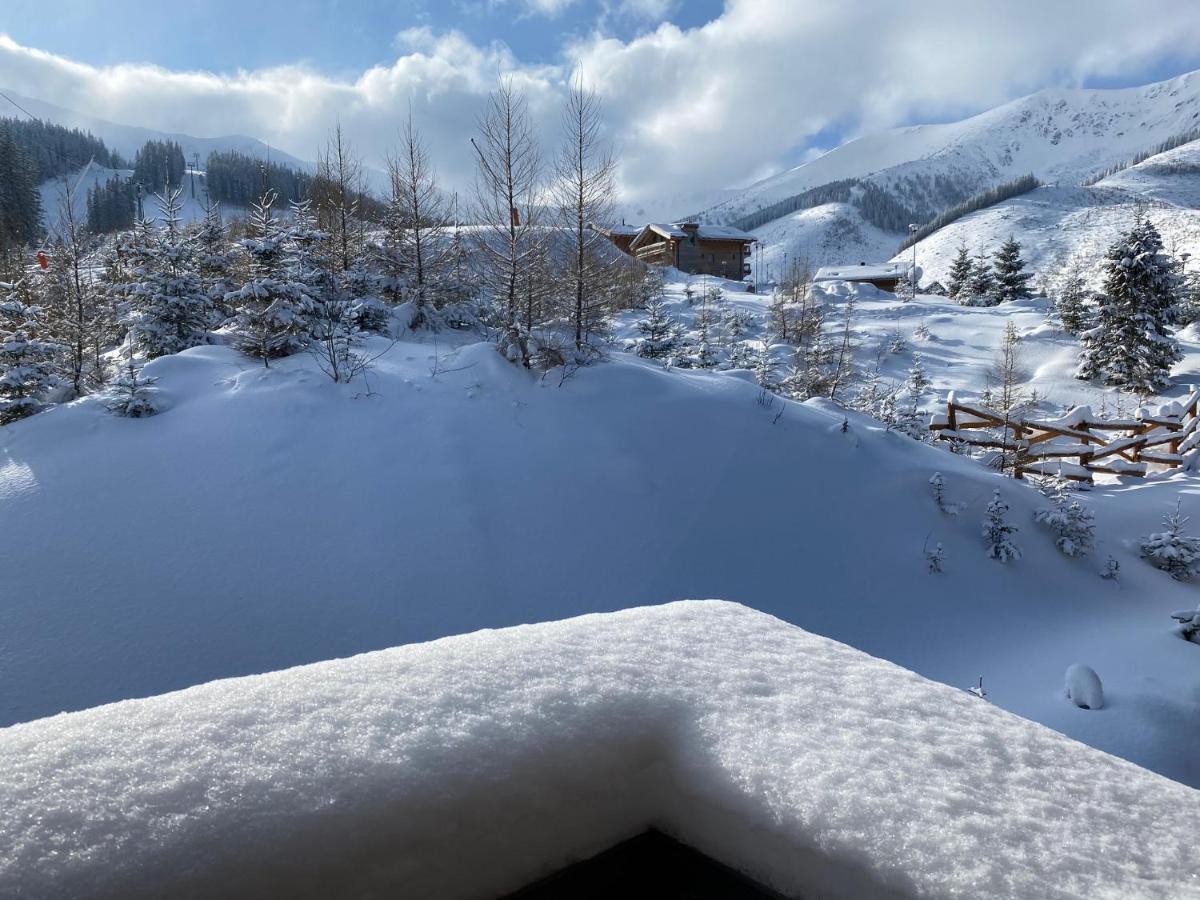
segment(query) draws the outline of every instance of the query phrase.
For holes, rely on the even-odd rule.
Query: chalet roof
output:
[[[758,241],[757,237],[750,233],[730,226],[706,224],[695,224],[695,234],[699,240],[718,240],[739,241],[747,243]],[[638,231],[638,235],[633,242],[634,247],[641,244],[646,236],[651,233],[675,240],[681,240],[688,236],[689,232],[684,226],[690,226],[694,223],[649,223]]]
[[[847,265],[827,266],[819,268],[814,277],[814,281],[859,281],[884,280],[901,277],[907,272],[908,266],[901,263],[868,264],[861,263],[857,265],[851,264]]]
[[[607,234],[611,236],[615,235],[620,236],[635,236],[641,232],[644,226],[638,225],[629,225],[622,223],[607,228]]]

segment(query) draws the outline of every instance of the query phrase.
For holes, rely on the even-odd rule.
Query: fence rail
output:
[[[1185,401],[1166,404],[1155,411],[1140,409],[1134,418],[1102,419],[1095,416],[1089,407],[1078,407],[1060,419],[1050,420],[1010,416],[982,405],[959,402],[953,393],[947,397],[946,414],[934,414],[928,427],[941,439],[1013,454],[1013,473],[1018,480],[1028,474],[1061,476],[1091,484],[1094,473],[1144,477],[1152,464],[1169,468],[1182,466],[1187,456],[1200,447],[1200,393],[1194,385]]]

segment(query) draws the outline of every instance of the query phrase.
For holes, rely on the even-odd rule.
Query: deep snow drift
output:
[[[992,702],[1190,784],[1200,784],[1198,647],[1177,637],[1168,614],[1195,605],[1196,592],[1137,559],[1136,538],[1155,530],[1180,491],[1189,513],[1197,486],[1189,475],[1155,483],[1098,488],[1087,497],[1098,519],[1098,547],[1089,560],[1065,560],[1031,517],[1044,500],[1033,489],[859,419],[816,405],[761,401],[758,387],[737,374],[672,371],[619,353],[566,379],[536,377],[507,365],[486,343],[453,348],[444,336],[412,338],[389,349],[366,385],[333,386],[304,355],[263,368],[225,347],[199,348],[149,364],[168,409],[145,421],[114,418],[93,397],[0,429],[0,570],[6,572],[0,602],[0,722],[9,723],[206,682],[457,633],[698,596],[721,596],[750,605],[960,688],[984,678]],[[979,525],[994,486],[1007,498],[1025,559],[1006,567],[986,558]],[[1063,671],[1075,661],[1095,667],[1107,691],[1104,711],[1080,711],[1062,696]],[[928,479],[939,469],[962,514],[947,518],[931,501]],[[945,547],[945,573],[928,575],[923,548],[934,541]],[[1115,584],[1096,575],[1108,553],[1119,559],[1124,577]]]
[[[691,602],[453,638],[250,678],[228,680],[145,701],[132,701],[0,731],[0,893],[30,896],[318,896],[493,897],[653,825],[787,893],[809,897],[1200,898],[1194,843],[1200,824],[1200,794],[877,659],[735,604]]]

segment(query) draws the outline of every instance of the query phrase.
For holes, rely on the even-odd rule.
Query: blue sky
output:
[[[600,96],[620,160],[622,196],[690,209],[715,190],[738,187],[804,160],[855,136],[902,125],[960,119],[1046,87],[1115,87],[1141,85],[1200,68],[1200,0],[1139,0],[1133,21],[1128,0],[654,0],[198,0],[177,3],[124,0],[0,0],[0,88],[115,122],[202,136],[250,134],[304,159],[312,159],[334,122],[340,122],[369,165],[381,166],[410,108],[447,181],[468,188],[475,163],[466,139],[499,71],[518,78],[549,147],[556,133],[562,95],[577,61]]]
[[[20,43],[96,65],[141,61],[170,68],[224,71],[305,62],[328,74],[351,75],[372,65],[390,63],[397,54],[395,35],[413,27],[460,31],[476,43],[503,42],[525,63],[558,62],[564,42],[573,37],[584,37],[596,30],[626,41],[666,20],[686,29],[703,24],[721,14],[724,0],[654,0],[641,8],[649,11],[666,10],[665,16],[636,14],[637,3],[623,5],[616,0],[576,0],[556,9],[565,0],[541,0],[541,13],[535,0],[223,0],[149,3],[139,0],[5,0],[0,28]]]

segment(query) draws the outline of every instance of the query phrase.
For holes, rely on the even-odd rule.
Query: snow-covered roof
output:
[[[644,226],[638,225],[629,225],[623,223],[611,226],[606,229],[608,235],[635,236],[641,232]]]
[[[1194,836],[1200,832],[1200,794],[953,689],[734,603],[688,602],[466,635],[109,705],[0,729],[0,894],[19,896],[394,896],[459,898],[501,895],[654,824],[688,844],[791,895],[967,897],[1199,897]]]
[[[756,236],[751,233],[725,225],[698,224],[695,233],[699,239],[720,240],[732,240],[748,242],[754,242],[758,240]],[[674,239],[684,239],[689,233],[682,225],[692,223],[649,223],[638,232],[648,230],[663,236]]]
[[[908,269],[907,265],[900,263],[886,263],[882,264],[852,264],[820,267],[814,277],[814,281],[833,281],[837,280],[852,281],[875,280],[897,278],[903,275]]]

